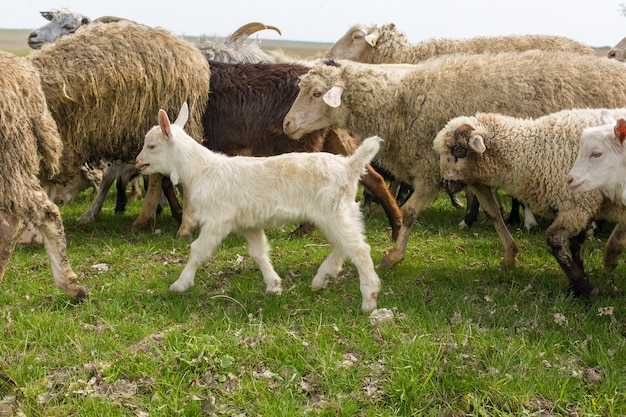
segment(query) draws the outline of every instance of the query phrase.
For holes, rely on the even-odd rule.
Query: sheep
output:
[[[588,55],[594,55],[593,49],[585,45],[565,37],[536,35],[489,37],[477,37],[469,39],[432,39],[414,44],[409,43],[405,35],[397,30],[395,24],[389,24],[381,26],[358,24],[349,29],[347,33],[330,48],[326,55],[328,58],[347,59],[354,61],[374,64],[389,63],[404,63],[417,64],[427,59],[438,56],[459,53],[484,53],[521,52],[534,49],[549,51],[563,51]],[[468,195],[467,210],[463,221],[459,224],[460,228],[470,227],[477,218],[478,208],[477,200]],[[507,221],[512,224],[519,222],[519,212],[514,209],[519,207],[520,202],[512,202],[513,207]],[[525,208],[525,227],[530,228],[536,226],[537,222],[529,209]]]
[[[604,219],[626,224],[626,208],[604,197],[601,192],[575,193],[567,186],[565,178],[576,157],[579,146],[579,138],[584,128],[602,124],[602,109],[569,109],[532,119],[515,118],[496,113],[477,113],[474,117],[462,116],[451,119],[435,138],[432,146],[439,156],[441,173],[444,178],[462,182],[473,186],[477,184],[492,187],[501,187],[520,199],[529,203],[534,211],[545,217],[555,219],[545,232],[548,249],[566,274],[575,295],[582,295],[594,300],[598,296],[598,289],[588,278],[583,267],[583,248],[587,230],[593,220]],[[619,235],[612,235],[606,248],[619,248],[618,255],[624,247]],[[626,117],[626,108],[611,109],[612,116]],[[572,256],[566,252],[568,244]],[[605,266],[615,268],[615,263]]]
[[[388,72],[376,65],[337,63],[318,64],[301,78],[299,94],[284,120],[283,129],[294,140],[309,131],[332,125],[352,131],[363,137],[377,135],[386,138],[376,158],[398,178],[413,185],[415,192],[402,207],[403,224],[394,246],[381,261],[381,266],[393,266],[404,258],[411,229],[422,208],[437,197],[442,184],[437,155],[432,148],[432,140],[445,123],[455,116],[483,111],[501,112],[519,117],[536,117],[564,109],[578,107],[618,107],[626,103],[626,75],[621,64],[601,58],[558,52],[529,51],[522,53],[504,53],[496,55],[450,55],[431,59],[406,71],[403,77],[396,70]],[[489,214],[500,219],[497,229],[502,239],[514,243],[505,246],[503,265],[515,265],[517,248],[499,213]]]
[[[567,176],[567,183],[572,191],[585,192],[600,190],[605,196],[613,201],[626,205],[626,153],[624,149],[624,140],[626,136],[626,120],[620,117],[617,121],[608,113],[603,113],[603,125],[590,127],[583,130],[580,139],[580,149],[573,165]]]
[[[47,178],[57,173],[63,144],[59,136],[56,124],[50,113],[41,87],[39,75],[29,61],[4,52],[0,52],[0,121],[0,153],[2,162],[0,167],[0,280],[2,279],[15,246],[17,237],[24,226],[24,220],[31,221],[42,235],[56,285],[72,298],[81,299],[88,297],[86,289],[78,283],[77,276],[72,269],[68,259],[66,248],[66,238],[60,211],[44,191],[38,177]]]
[[[626,61],[626,38],[623,38],[620,42],[610,49],[608,53],[607,54],[607,58],[611,59],[615,59],[617,61],[622,62]]]
[[[359,62],[375,64],[388,63],[410,63],[415,64],[437,56],[460,53],[474,54],[483,53],[520,52],[537,49],[547,51],[559,51],[576,53],[593,56],[594,52],[592,48],[583,44],[565,37],[542,35],[516,35],[492,37],[478,37],[467,39],[432,39],[413,44],[408,41],[405,35],[397,30],[395,24],[387,24],[382,26],[357,24],[350,28],[347,33],[334,44],[326,54],[326,58],[345,59]]]
[[[190,192],[194,218],[202,226],[198,237],[191,245],[190,258],[179,278],[169,288],[180,293],[192,286],[197,269],[207,257],[211,256],[223,239],[232,232],[240,233],[248,242],[250,255],[258,264],[263,275],[267,292],[281,293],[281,280],[272,267],[269,257],[269,249],[263,229],[295,221],[307,220],[315,223],[331,243],[333,251],[320,267],[312,283],[312,290],[320,290],[326,287],[329,277],[337,277],[346,256],[351,259],[359,273],[363,312],[374,311],[381,285],[370,255],[370,247],[365,241],[359,204],[355,202],[358,178],[378,150],[381,139],[377,137],[368,138],[351,156],[345,157],[322,152],[310,153],[290,153],[269,157],[228,156],[211,151],[186,134],[183,128],[187,119],[187,108],[184,103],[175,122],[171,124],[165,111],[158,112],[158,125],[147,132],[143,148],[137,157],[136,167],[144,174],[158,173],[169,176],[174,183],[181,182]]]
[[[61,37],[67,35],[74,33],[82,26],[86,25],[92,22],[90,18],[82,14],[70,10],[65,8],[55,10],[40,12],[43,17],[50,22],[45,25],[30,32],[27,41],[29,46],[33,49],[38,49],[47,43],[52,43]],[[95,22],[109,23],[121,20],[121,18],[110,16],[103,16],[92,21]]]
[[[57,181],[67,181],[84,161],[115,160],[132,161],[141,147],[141,139],[150,125],[148,114],[155,114],[161,106],[169,110],[176,109],[186,100],[192,109],[188,131],[198,137],[202,137],[201,117],[208,99],[210,73],[207,61],[195,46],[162,29],[152,28],[126,20],[107,23],[90,23],[72,35],[63,37],[33,52],[28,57],[41,73],[43,90],[64,142],[64,153],[61,172],[57,177]],[[154,222],[161,193],[161,178],[157,177],[150,181],[141,213],[132,225],[133,230],[145,229]],[[189,226],[183,212],[183,221],[178,232],[185,234]]]

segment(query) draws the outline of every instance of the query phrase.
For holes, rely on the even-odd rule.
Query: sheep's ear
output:
[[[158,119],[158,123],[160,128],[162,132],[168,139],[172,139],[172,135],[170,122],[166,112],[162,109],[159,110]]]
[[[378,34],[373,33],[365,36],[365,40],[371,47],[375,47],[378,39]]]
[[[54,16],[54,12],[50,11],[43,11],[39,13],[47,20],[51,22]]]
[[[603,124],[615,124],[616,122],[614,118],[611,115],[608,110],[604,109],[601,112],[601,117]]]
[[[335,108],[339,107],[341,104],[341,98],[343,91],[343,87],[337,86],[333,86],[325,93],[323,97],[323,101],[329,106]]]
[[[183,129],[188,119],[189,113],[188,106],[186,102],[185,101],[182,105],[176,120],[174,123],[175,124]]]
[[[469,144],[470,148],[474,150],[475,152],[479,154],[483,154],[484,153],[486,149],[482,136],[478,135],[474,135],[469,139]]]
[[[626,137],[626,120],[622,118],[621,118],[619,119],[618,119],[614,128],[615,135],[616,137],[622,145],[624,144],[624,140]]]

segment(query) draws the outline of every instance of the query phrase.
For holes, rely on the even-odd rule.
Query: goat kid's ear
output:
[[[621,118],[619,119],[618,119],[614,128],[615,135],[616,137],[622,145],[624,144],[624,140],[626,137],[626,120],[622,118]]]
[[[610,124],[615,124],[616,122],[614,118],[611,115],[606,109],[603,109],[601,112],[601,117],[603,124],[607,125]]]
[[[475,152],[479,154],[483,154],[484,153],[486,149],[482,136],[478,135],[474,135],[469,139],[469,144],[470,148],[474,150]]]
[[[158,119],[158,123],[160,128],[162,132],[168,139],[172,139],[172,135],[170,122],[166,112],[162,109],[159,110]]]
[[[189,114],[188,105],[185,101],[182,105],[176,120],[175,120],[174,124],[175,124],[183,129],[188,119]]]
[[[323,97],[323,101],[329,106],[333,108],[338,108],[341,104],[341,98],[343,91],[343,87],[337,86],[333,86],[325,93]]]

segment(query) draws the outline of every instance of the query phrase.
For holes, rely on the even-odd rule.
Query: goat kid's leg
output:
[[[386,214],[392,230],[392,240],[397,240],[400,229],[402,225],[402,213],[395,199],[390,192],[383,177],[368,164],[366,167],[366,174],[361,176],[361,180],[378,199]]]
[[[529,204],[521,203],[523,204],[524,212],[524,225],[528,232],[535,228],[538,227],[538,223],[533,213],[531,208]]]
[[[266,236],[263,229],[250,229],[241,232],[242,235],[248,243],[248,248],[250,256],[256,261],[262,273],[266,287],[266,291],[270,293],[282,293],[281,279],[272,266],[269,255],[269,247]]]
[[[571,289],[576,296],[582,295],[586,297],[590,300],[594,300],[598,296],[599,290],[593,283],[589,281],[584,269],[578,263],[582,264],[582,259],[577,262],[568,254],[566,247],[568,243],[572,243],[571,238],[577,239],[582,230],[572,230],[568,221],[570,216],[559,214],[547,230],[547,238],[546,238],[548,249],[561,267],[569,280]],[[581,213],[576,213],[571,215],[580,218]],[[580,253],[574,257],[580,257]],[[577,247],[576,242],[573,247]]]
[[[399,232],[394,246],[380,262],[380,267],[392,267],[400,262],[404,259],[413,224],[414,224],[419,214],[425,205],[433,201],[437,196],[440,190],[438,186],[434,186],[430,184],[415,183],[414,186],[415,191],[402,207],[402,225]]]
[[[606,271],[611,271],[617,267],[619,262],[619,257],[626,246],[626,224],[617,223],[605,246],[604,257],[604,266]]]
[[[22,220],[8,213],[0,211],[0,281],[1,281],[15,247],[18,237],[25,225]]]
[[[192,242],[190,246],[190,258],[178,279],[169,288],[171,291],[182,292],[193,286],[195,275],[198,269],[206,259],[212,255],[228,233],[222,233],[208,226],[202,228],[197,239]]]
[[[494,226],[503,246],[504,252],[503,258],[501,262],[503,266],[516,266],[517,260],[517,254],[519,250],[517,245],[505,224],[502,215],[499,203],[499,198],[497,197],[496,190],[488,186],[480,184],[475,184],[469,187],[476,196],[480,205],[487,216]]]
[[[333,251],[327,260],[320,267],[313,283],[320,279],[327,280],[327,275],[336,276],[339,271],[346,256],[350,258],[358,272],[362,297],[361,312],[368,313],[376,309],[378,295],[381,287],[381,283],[376,271],[370,254],[371,250],[365,239],[358,205],[351,202],[345,211],[350,214],[337,217],[338,221],[333,224],[329,223],[325,225],[323,232],[333,246]]]
[[[57,286],[62,289],[70,297],[76,299],[84,299],[88,296],[85,288],[79,284],[76,274],[72,269],[67,256],[66,238],[61,215],[56,205],[48,199],[45,193],[41,192],[34,195],[39,207],[39,229],[42,234],[46,250],[52,270],[54,280]]]
[[[140,213],[132,225],[130,229],[134,232],[148,229],[154,225],[156,221],[156,212],[160,202],[162,191],[162,174],[151,174],[148,183],[148,187],[146,192],[146,196],[142,205]]]

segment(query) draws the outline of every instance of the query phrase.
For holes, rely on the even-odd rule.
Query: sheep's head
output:
[[[603,125],[585,128],[581,135],[579,152],[572,168],[567,176],[567,182],[570,189],[577,192],[587,192],[600,189],[611,201],[620,201],[626,205],[626,188],[624,182],[624,175],[626,171],[626,119],[614,120],[607,111],[602,111]]]
[[[471,184],[478,181],[476,176],[477,170],[477,165],[482,158],[487,149],[485,145],[483,135],[477,128],[477,119],[470,117],[462,116],[451,120],[437,135],[433,142],[433,147],[440,157],[440,168],[442,177],[446,180],[451,180],[460,181],[466,184]]]
[[[333,115],[333,110],[341,106],[343,90],[343,84],[341,80],[341,74],[342,68],[333,64],[323,63],[317,65],[301,77],[299,93],[284,119],[283,129],[286,134],[293,139],[299,139],[305,134],[334,124],[341,128],[341,124]]]
[[[29,46],[33,49],[38,49],[47,43],[53,43],[58,39],[63,36],[74,33],[80,27],[89,23],[90,19],[82,14],[71,11],[67,9],[61,9],[57,10],[41,12],[42,16],[50,22],[45,25],[34,30],[29,34],[28,41]]]
[[[347,33],[334,44],[329,50],[325,56],[329,58],[346,59],[358,62],[369,62],[369,57],[376,46],[379,36],[379,30],[377,26],[373,25],[366,25],[358,24],[350,28]]]
[[[612,59],[614,59],[620,62],[622,62],[626,61],[626,38],[624,38],[607,53],[607,58]]]

